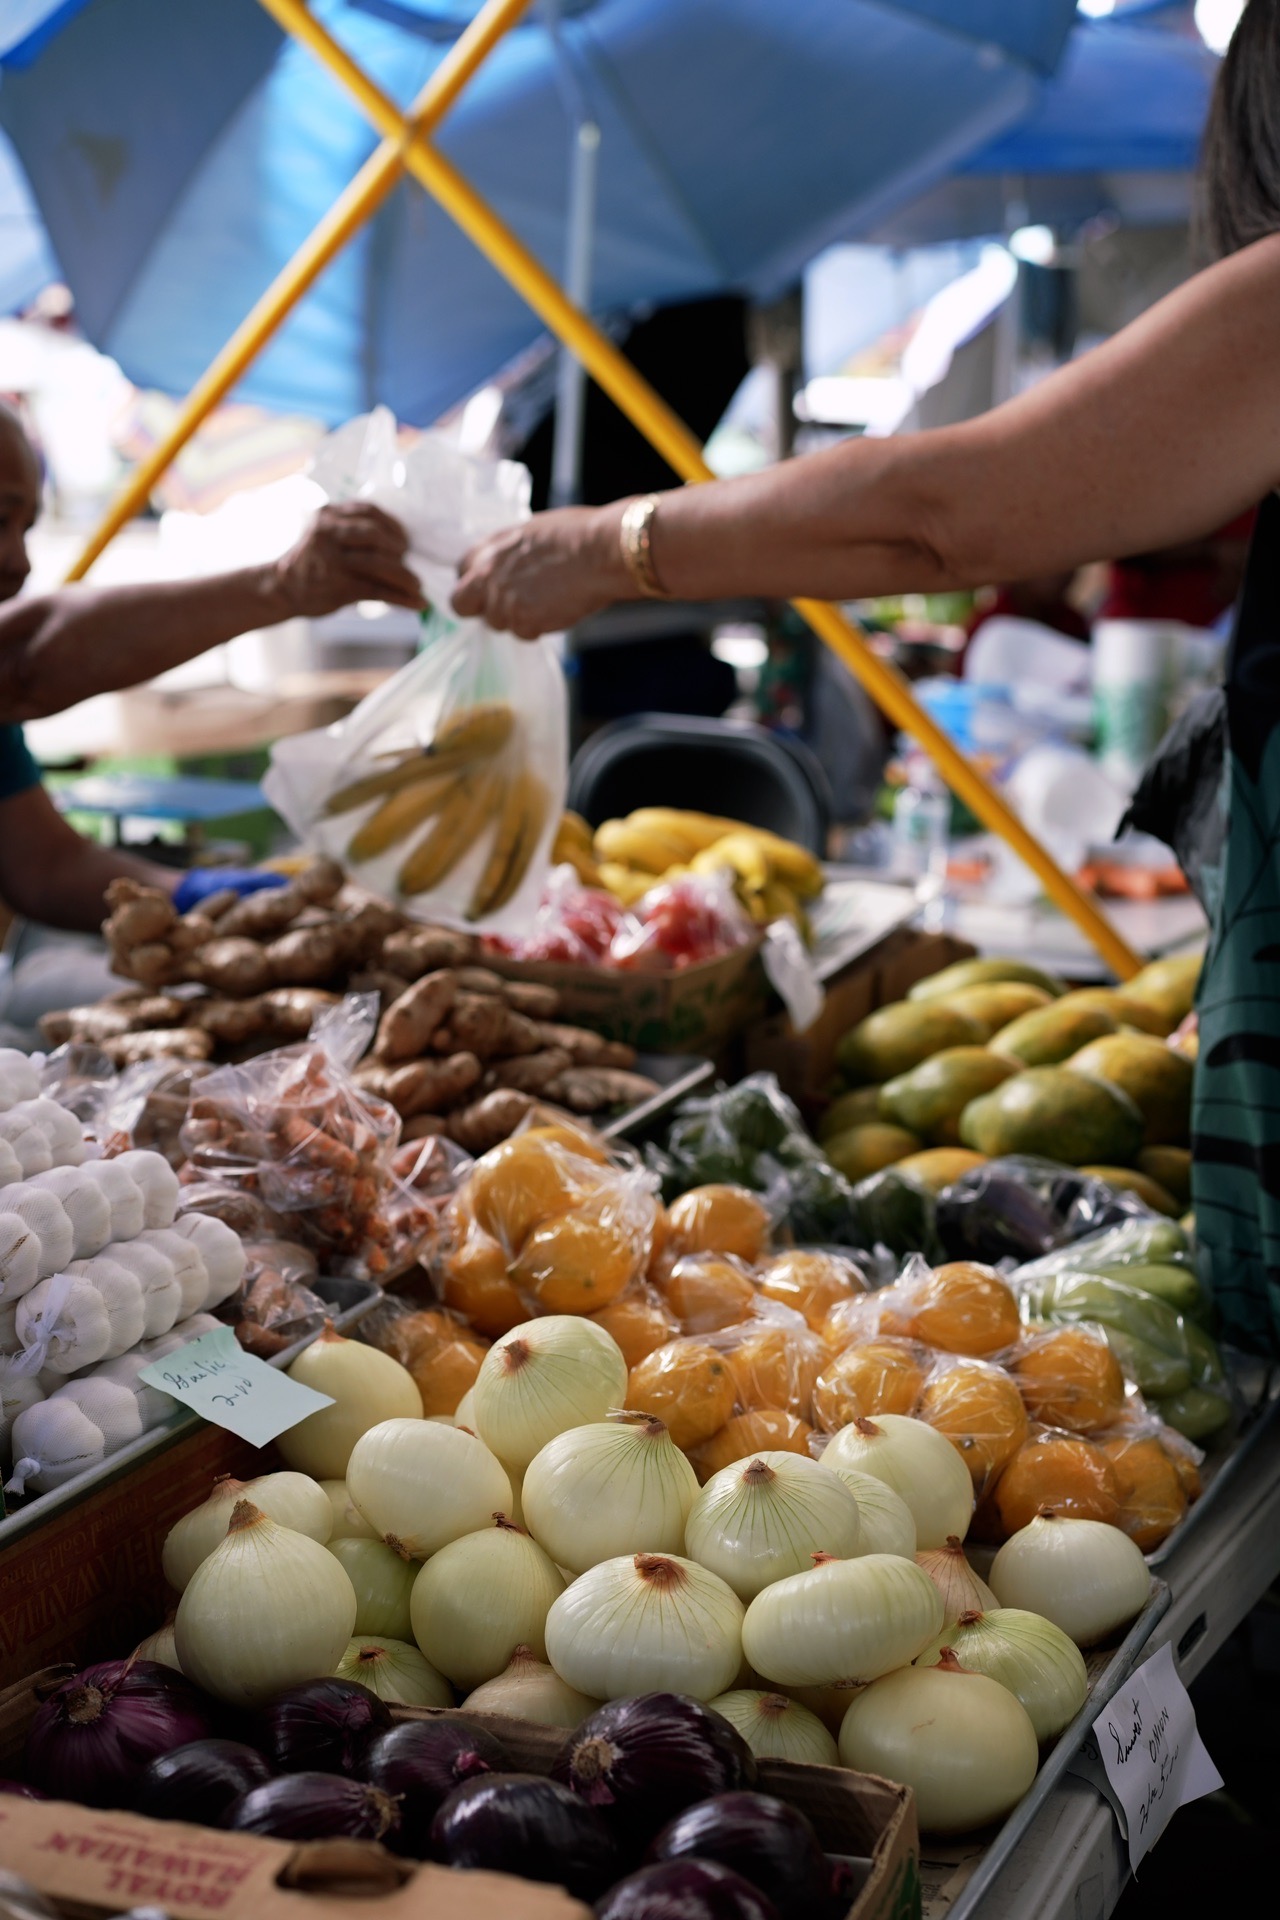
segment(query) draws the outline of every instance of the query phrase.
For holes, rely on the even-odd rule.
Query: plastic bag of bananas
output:
[[[408,557],[432,603],[421,653],[335,726],[276,742],[264,788],[271,802],[306,845],[338,859],[365,887],[432,922],[502,931],[526,926],[541,897],[564,793],[567,761],[566,698],[560,662],[551,641],[522,642],[475,621],[456,622],[445,615],[459,559],[480,537],[529,515],[529,475],[514,463],[477,460],[430,434],[402,452],[390,414],[384,408],[331,436],[313,473],[333,496],[370,498],[399,518],[411,539]]]

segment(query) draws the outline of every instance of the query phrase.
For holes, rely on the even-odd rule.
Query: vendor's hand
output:
[[[491,627],[530,640],[568,627],[617,599],[634,597],[635,589],[622,560],[619,539],[619,507],[597,509],[569,508],[544,513],[490,537],[469,552],[461,562],[459,583],[452,600],[453,611],[463,617],[482,617]]]
[[[403,561],[409,540],[398,522],[378,507],[359,501],[327,505],[320,509],[298,542],[276,564],[277,581],[293,614],[314,617],[325,615],[359,600],[377,600],[420,610],[425,603],[420,583]]]
[[[286,884],[286,876],[275,871],[218,867],[196,867],[183,873],[173,891],[173,904],[178,913],[185,913],[197,907],[206,899],[220,892],[232,891],[242,897],[261,890],[281,887]]]

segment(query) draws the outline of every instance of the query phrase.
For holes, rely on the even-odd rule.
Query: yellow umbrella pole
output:
[[[600,385],[677,472],[688,482],[714,478],[694,437],[623,356],[565,296],[554,280],[475,190],[428,141],[407,127],[393,102],[363,74],[352,90],[381,132],[407,140],[407,167],[557,335],[581,360]],[[1121,979],[1131,978],[1142,964],[1094,902],[1058,864],[975,767],[917,702],[903,674],[876,654],[842,612],[830,603],[799,599],[796,608],[855,675],[894,725],[912,735],[929,754],[952,790],[988,828],[1001,836],[1038,876],[1051,898],[1078,926]],[[352,64],[312,16],[306,15],[308,45],[344,80]],[[286,26],[301,8],[298,0],[262,0]]]
[[[120,529],[144,507],[155,484],[215,406],[225,397],[325,268],[387,198],[403,173],[408,128],[430,129],[440,120],[490,51],[527,10],[532,0],[488,0],[441,62],[404,117],[393,107],[394,128],[367,160],[342,195],[257,302],[190,393],[168,434],[132,474],[65,576],[70,582],[82,578]],[[327,36],[324,59],[369,110],[359,82],[360,72]],[[312,24],[304,6],[291,9],[287,29],[312,43],[304,28]]]

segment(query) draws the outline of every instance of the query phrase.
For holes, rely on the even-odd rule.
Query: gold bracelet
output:
[[[659,503],[659,495],[650,494],[630,502],[624,510],[620,524],[620,546],[623,559],[631,578],[643,596],[655,598],[670,597],[659,581],[655,569],[652,548],[653,526]]]

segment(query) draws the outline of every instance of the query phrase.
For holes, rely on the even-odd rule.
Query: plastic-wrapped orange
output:
[[[735,1386],[726,1358],[708,1343],[694,1339],[680,1339],[650,1353],[630,1373],[627,1391],[628,1409],[652,1414],[663,1421],[676,1444],[687,1451],[711,1438],[734,1415]]]
[[[692,1189],[675,1200],[667,1210],[669,1249],[673,1256],[696,1252],[730,1253],[750,1265],[758,1264],[767,1254],[772,1230],[768,1212],[759,1197],[744,1187],[726,1184],[711,1184]]]
[[[588,1314],[612,1303],[634,1282],[643,1266],[647,1245],[637,1243],[631,1220],[612,1211],[593,1207],[555,1217],[532,1229],[509,1272],[516,1287],[532,1296],[543,1312],[555,1314]]]
[[[1070,1518],[1087,1518],[1115,1524],[1120,1510],[1120,1488],[1114,1465],[1100,1447],[1083,1437],[1051,1430],[1034,1431],[1006,1467],[995,1487],[995,1504],[1005,1537],[1027,1525],[1043,1508]]]
[[[569,1154],[557,1139],[541,1134],[531,1133],[515,1136],[479,1159],[470,1177],[470,1199],[478,1225],[506,1250],[510,1258],[518,1254],[531,1232],[541,1224],[572,1209],[592,1183],[591,1170],[579,1153]]]
[[[507,1257],[496,1241],[477,1226],[468,1209],[456,1202],[451,1211],[451,1227],[457,1242],[443,1257],[438,1268],[439,1284],[445,1306],[466,1317],[479,1332],[495,1339],[529,1318],[529,1308],[509,1279]]]
[[[813,1402],[815,1422],[823,1431],[834,1432],[858,1418],[888,1413],[909,1415],[914,1412],[925,1381],[926,1359],[917,1346],[904,1340],[887,1337],[874,1339],[849,1347],[833,1359],[827,1360],[814,1385]]]
[[[1197,1453],[1192,1444],[1180,1434],[1166,1426],[1161,1427],[1161,1441],[1175,1468],[1184,1494],[1189,1505],[1201,1496],[1202,1482],[1198,1464]]]
[[[905,1337],[905,1323],[899,1315],[884,1313],[884,1297],[894,1289],[889,1288],[854,1296],[836,1304],[828,1311],[821,1329],[821,1338],[831,1354],[841,1354],[846,1348],[882,1336]],[[887,1317],[889,1324],[882,1324]]]
[[[968,1468],[979,1498],[1009,1463],[1029,1434],[1029,1421],[1016,1385],[1003,1369],[981,1360],[965,1359],[938,1368],[924,1386],[916,1416],[942,1433],[956,1448]]]
[[[828,1316],[837,1305],[866,1293],[867,1280],[855,1263],[841,1256],[817,1252],[789,1251],[777,1256],[766,1265],[759,1277],[760,1290],[764,1295],[792,1308],[803,1315],[812,1331],[822,1333]]]
[[[727,1356],[740,1408],[745,1411],[768,1407],[785,1409],[807,1421],[812,1419],[814,1386],[827,1356],[820,1340],[811,1333],[762,1319],[734,1343]]]
[[[788,1451],[808,1457],[813,1428],[793,1414],[775,1407],[761,1407],[736,1416],[707,1441],[692,1451],[691,1460],[700,1478],[704,1481],[723,1468],[762,1451]]]
[[[1159,1545],[1185,1515],[1188,1502],[1175,1464],[1154,1434],[1120,1432],[1099,1442],[1116,1471],[1121,1503],[1116,1522],[1145,1554]]]
[[[610,1164],[606,1143],[586,1127],[578,1127],[562,1123],[556,1123],[525,1129],[514,1137],[523,1140],[534,1140],[560,1146],[570,1153],[603,1166]]]
[[[751,1312],[757,1292],[744,1266],[729,1256],[714,1254],[693,1254],[676,1259],[652,1284],[678,1321],[685,1334],[709,1333],[741,1323]]]
[[[982,1358],[1013,1345],[1021,1331],[1017,1302],[1011,1290],[993,1269],[971,1262],[960,1261],[941,1266],[922,1282],[913,1300],[908,1331],[915,1338],[942,1351]]]
[[[424,1416],[451,1415],[474,1382],[489,1345],[453,1314],[436,1308],[405,1315],[393,1325],[394,1345],[387,1348],[411,1374],[422,1398]]]
[[[1067,1325],[1030,1335],[1009,1364],[1030,1417],[1044,1425],[1082,1433],[1111,1426],[1121,1417],[1125,1402],[1124,1375],[1103,1334],[1087,1325]]]
[[[588,1316],[617,1342],[629,1369],[634,1367],[656,1349],[671,1342],[681,1332],[676,1319],[656,1292],[648,1286],[629,1291],[612,1304]]]

